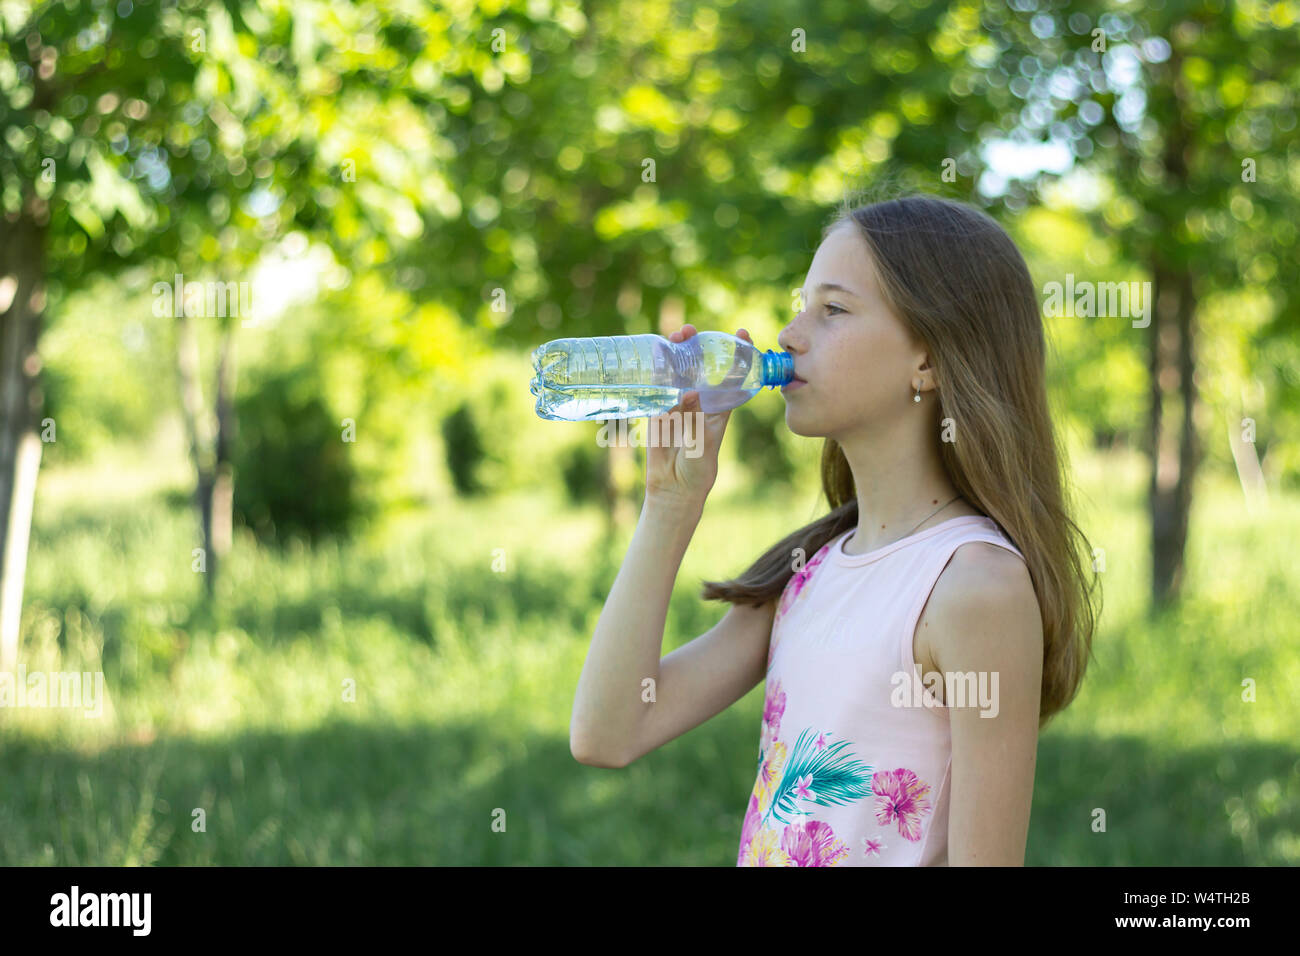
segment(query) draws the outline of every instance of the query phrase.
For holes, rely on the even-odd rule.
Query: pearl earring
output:
[[[921,401],[920,392],[919,388],[918,388],[914,397],[914,402],[918,403]]]

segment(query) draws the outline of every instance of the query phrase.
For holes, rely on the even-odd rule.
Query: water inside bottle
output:
[[[596,420],[608,418],[636,418],[664,414],[679,403],[683,390],[669,386],[645,386],[574,384],[542,388],[535,381],[531,392],[543,399],[537,403],[536,413],[544,419],[569,421]]]

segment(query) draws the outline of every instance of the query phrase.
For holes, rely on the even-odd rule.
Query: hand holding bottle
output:
[[[698,391],[692,390],[684,394],[680,402],[669,410],[668,414],[679,413],[680,421],[675,423],[659,422],[660,416],[649,417],[647,429],[662,427],[660,443],[647,442],[646,503],[700,509],[716,480],[720,445],[732,410],[707,414],[701,411]],[[695,327],[688,323],[668,337],[671,342],[684,342],[697,333]],[[746,330],[738,329],[736,335],[753,344]]]

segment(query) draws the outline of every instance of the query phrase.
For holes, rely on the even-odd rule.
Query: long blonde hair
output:
[[[824,232],[851,221],[868,245],[880,277],[882,295],[907,328],[926,345],[937,381],[938,410],[934,431],[948,479],[967,502],[997,524],[1025,558],[1041,610],[1044,641],[1040,728],[1071,702],[1082,682],[1101,605],[1094,610],[1093,593],[1100,581],[1091,570],[1091,545],[1070,515],[1063,448],[1058,445],[1048,410],[1045,368],[1046,345],[1037,295],[1024,258],[1010,237],[991,216],[963,202],[914,193],[874,204],[841,207]],[[704,582],[702,599],[758,606],[779,597],[793,573],[791,557],[797,547],[810,556],[835,537],[858,525],[858,507],[852,471],[839,443],[827,437],[821,456],[821,482],[830,512],[783,538],[734,580]],[[959,422],[960,440],[940,442],[938,424],[946,417]]]

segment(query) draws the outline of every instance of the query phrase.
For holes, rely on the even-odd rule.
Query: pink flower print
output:
[[[737,866],[741,866],[752,838],[758,830],[761,817],[759,809],[757,796],[752,795],[742,826],[742,831],[737,861]]]
[[[875,814],[878,823],[885,826],[896,821],[899,832],[905,839],[915,842],[921,838],[921,817],[932,810],[928,796],[930,786],[922,782],[912,770],[900,768],[890,771],[878,771],[873,774],[872,790],[876,795]]]
[[[828,746],[826,739],[827,734],[823,732],[818,737],[814,745],[818,752]]]
[[[763,720],[773,727],[774,733],[779,733],[779,725],[786,706],[787,695],[780,689],[780,680],[768,688],[764,704]]]
[[[796,600],[817,567],[825,558],[829,552],[830,544],[826,543],[803,568],[791,577],[782,593],[776,617],[781,618]]]
[[[809,800],[815,800],[816,796],[815,792],[810,789],[813,775],[809,774],[804,776],[799,777],[793,789],[796,797]]]
[[[869,856],[879,856],[884,846],[882,841],[867,837],[863,839],[864,851],[864,855]]]
[[[767,690],[762,718],[762,730],[760,746],[760,750],[766,750],[769,743],[779,736],[780,724],[786,705],[787,696],[780,688],[780,680],[770,684]]]
[[[839,864],[849,853],[848,847],[838,840],[829,824],[821,821],[808,821],[788,825],[783,832],[781,847],[789,859],[790,866],[833,866]]]

